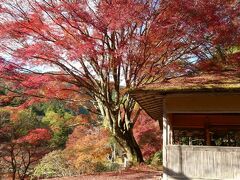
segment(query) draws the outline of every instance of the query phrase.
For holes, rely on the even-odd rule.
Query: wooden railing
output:
[[[169,179],[209,179],[207,180],[214,179],[233,179],[240,180],[240,147],[227,147],[205,146],[190,146],[170,145],[166,146],[167,156],[167,161],[164,170],[167,175]]]

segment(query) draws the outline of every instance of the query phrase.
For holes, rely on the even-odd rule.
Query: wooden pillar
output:
[[[171,145],[173,144],[173,135],[172,120],[172,114],[168,114],[167,117],[168,131],[168,144]]]
[[[205,126],[204,125],[205,133],[205,138],[206,144],[207,146],[211,146],[211,137],[209,128],[209,124],[208,119],[206,119]]]
[[[205,128],[206,140],[206,144],[207,146],[211,146],[211,137],[209,128],[207,128],[209,127]]]
[[[167,147],[169,139],[168,140],[169,136],[169,128],[168,124],[167,115],[165,114],[163,114],[163,138],[162,136],[163,140],[162,148],[163,156],[163,180],[167,180],[168,179],[167,176],[166,172],[167,168]]]

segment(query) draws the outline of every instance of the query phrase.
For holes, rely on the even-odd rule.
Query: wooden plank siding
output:
[[[195,93],[191,94],[172,94],[166,95],[165,100],[165,113],[239,113],[240,111],[240,94],[238,93],[227,93],[229,94],[223,93]]]
[[[205,114],[194,114],[187,113],[189,114],[180,113],[182,114],[171,114],[171,123],[172,127],[176,129],[179,128],[202,128],[204,129],[206,125],[207,124],[209,128],[216,127],[220,128],[233,129],[240,129],[240,113],[232,113],[221,114],[223,113]]]
[[[164,169],[168,179],[216,179],[222,180],[225,179],[233,179],[240,180],[240,148],[234,147],[198,146],[189,146],[171,145],[167,145],[166,150],[167,157],[166,158],[166,165]]]

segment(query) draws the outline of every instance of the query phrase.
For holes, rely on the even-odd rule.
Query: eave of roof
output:
[[[176,94],[208,93],[222,92],[229,93],[240,93],[240,77],[238,72],[222,72],[224,73],[212,74],[214,73],[206,74],[198,74],[197,76],[179,77],[167,80],[162,82],[144,86],[139,88],[130,90],[129,93],[151,117],[157,120],[162,119],[163,113],[163,107],[162,105],[164,96],[168,94]]]

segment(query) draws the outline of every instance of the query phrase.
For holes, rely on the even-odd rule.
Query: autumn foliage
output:
[[[36,145],[40,143],[42,141],[46,141],[51,139],[51,135],[49,131],[49,130],[42,128],[38,128],[33,130],[32,130],[26,135],[17,139],[15,142],[19,144],[24,143],[26,143]]]
[[[0,50],[5,58],[0,58],[0,87],[5,90],[0,98],[1,106],[11,105],[16,99],[23,108],[37,102],[52,99],[59,99],[74,103],[90,99],[97,111],[101,116],[103,123],[116,140],[120,144],[130,160],[134,162],[142,162],[144,158],[133,134],[133,129],[137,121],[141,109],[137,107],[136,103],[128,93],[129,88],[136,88],[156,82],[160,82],[167,78],[192,74],[199,71],[226,70],[232,70],[239,71],[239,61],[240,23],[239,18],[240,6],[238,0],[194,0],[190,2],[186,0],[151,0],[147,1],[131,0],[101,0],[97,1],[79,0],[64,0],[60,1],[44,0],[37,1],[21,0],[0,0]],[[79,95],[85,93],[88,99],[82,99]]]
[[[51,134],[49,130],[44,128],[37,128],[34,124],[30,124],[32,119],[32,117],[27,118],[23,116],[19,115],[18,119],[14,120],[11,120],[10,112],[6,111],[0,111],[1,116],[0,123],[0,140],[1,144],[0,149],[0,163],[1,169],[5,169],[2,173],[12,173],[12,179],[18,178],[21,179],[25,179],[29,175],[29,171],[33,168],[33,165],[37,163],[39,159],[41,159],[45,154],[49,152],[48,143],[51,138]]]
[[[73,133],[73,134],[69,136],[69,141],[65,150],[66,158],[70,163],[72,165],[78,170],[80,174],[83,173],[92,173],[98,171],[98,168],[103,168],[102,172],[103,171],[104,171],[105,166],[110,163],[108,159],[109,154],[111,154],[111,150],[109,142],[109,134],[106,130],[102,129],[88,130],[84,132],[80,126],[76,128],[75,129]],[[76,139],[76,136],[80,137],[76,140],[78,141],[71,142],[72,138]]]
[[[158,151],[160,151],[162,148],[162,132],[159,126],[158,122],[157,122],[149,117],[145,112],[142,112],[135,126],[134,130],[134,134],[136,137],[136,139],[142,151],[143,155],[146,161],[148,159]]]

